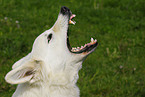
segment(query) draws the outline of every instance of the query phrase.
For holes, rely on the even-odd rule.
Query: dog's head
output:
[[[32,52],[25,57],[18,61],[12,66],[13,70],[8,73],[5,78],[7,82],[11,83],[12,84],[17,84],[27,82],[31,82],[31,83],[35,82],[39,80],[43,80],[45,79],[50,80],[57,83],[58,81],[55,80],[61,80],[63,76],[65,78],[62,80],[66,80],[66,78],[66,76],[71,78],[67,78],[67,79],[71,80],[71,81],[75,79],[74,77],[76,77],[79,70],[83,61],[86,57],[87,56],[94,51],[97,46],[97,40],[92,39],[91,37],[91,42],[84,45],[84,46],[73,48],[70,45],[69,41],[68,30],[69,24],[75,24],[75,22],[71,20],[76,16],[66,7],[62,7],[58,16],[58,18],[53,27],[39,35],[36,39],[33,45]],[[56,79],[56,76],[58,76],[58,79]]]

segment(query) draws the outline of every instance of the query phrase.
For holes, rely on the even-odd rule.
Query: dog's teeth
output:
[[[91,37],[91,43],[95,42],[94,41],[93,37],[92,39]]]
[[[71,21],[73,22],[71,23],[75,25],[76,22],[75,21]]]
[[[95,41],[93,40],[95,39],[91,38],[91,42]]]
[[[72,47],[71,51],[76,52],[80,51],[81,50],[87,46],[87,44],[83,45],[85,46],[77,47]]]
[[[79,51],[78,49],[75,49],[74,52]]]
[[[96,38],[94,41],[95,42],[97,42]]]
[[[77,16],[74,14],[72,14],[70,18],[70,20],[75,17]]]
[[[79,47],[75,48],[78,50],[81,48]]]
[[[74,26],[76,22],[71,20],[77,15],[73,14],[72,14],[69,21],[69,24],[74,24]]]
[[[71,51],[74,51],[75,50],[74,46]]]
[[[69,24],[74,24],[74,26],[76,22],[71,20],[69,20]]]
[[[73,18],[76,17],[75,13],[74,15],[73,13],[71,17]]]
[[[72,24],[72,22],[73,21],[69,20],[69,24]]]
[[[73,13],[73,17],[76,17],[75,13],[74,15]]]

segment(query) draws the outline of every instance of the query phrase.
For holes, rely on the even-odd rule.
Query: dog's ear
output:
[[[28,55],[22,58],[15,63],[14,64],[12,67],[12,69],[16,69],[14,68],[21,66],[22,64],[30,59],[31,53],[28,54]]]
[[[5,79],[8,83],[13,84],[19,84],[23,83],[28,82],[32,83],[38,80],[36,77],[37,74],[37,77],[39,73],[39,76],[41,72],[41,68],[43,64],[42,61],[34,60],[31,60],[27,61],[22,64],[16,68],[12,69],[6,76]]]

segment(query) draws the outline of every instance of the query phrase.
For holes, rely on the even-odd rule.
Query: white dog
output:
[[[71,20],[71,19],[75,17],[67,7],[62,7],[58,16],[58,18],[53,27],[43,33],[37,37],[33,45],[32,51],[26,56],[18,61],[14,64],[11,71],[6,75],[5,79],[8,83],[13,84],[19,84],[15,92],[12,97],[79,97],[79,89],[76,85],[76,83],[78,79],[78,73],[82,66],[82,63],[87,56],[88,55],[92,52],[94,51],[97,46],[97,40],[92,39],[91,37],[91,42],[86,44],[83,46],[75,48],[73,48],[69,45],[68,32],[67,34],[69,24],[75,24],[75,22]]]

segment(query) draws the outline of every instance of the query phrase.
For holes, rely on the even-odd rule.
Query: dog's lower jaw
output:
[[[30,84],[26,83],[23,84],[19,84],[15,92],[12,97],[79,97],[80,93],[79,95],[79,88],[75,85],[58,86],[52,85],[51,86],[43,84],[44,85],[39,86],[35,85],[31,85],[31,89],[30,86]]]

